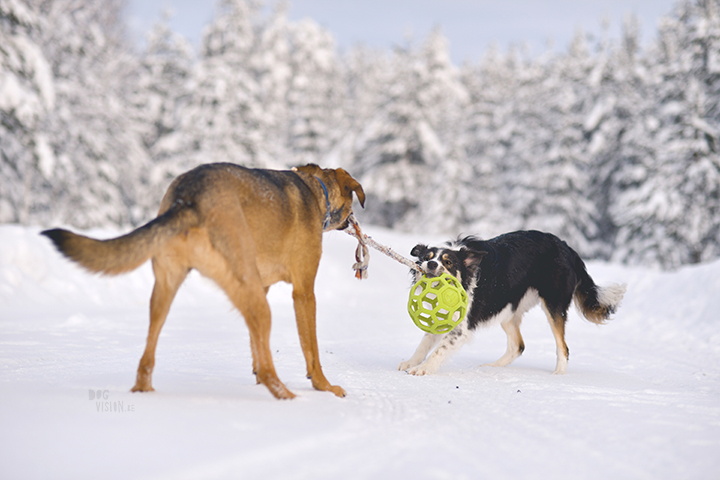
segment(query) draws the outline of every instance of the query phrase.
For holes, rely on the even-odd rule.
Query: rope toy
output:
[[[362,232],[353,213],[348,218],[349,225],[343,231],[357,239],[359,243],[355,253],[356,262],[353,266],[356,278],[361,279],[366,279],[368,274],[367,272],[369,261],[369,252],[368,245],[410,268],[421,273],[423,273],[416,263],[406,258],[394,251],[390,248],[380,244],[370,237]]]
[[[467,309],[469,300],[466,292],[458,280],[446,272],[437,277],[428,278],[423,274],[419,281],[411,288],[407,308],[413,322],[423,331],[434,334],[442,334],[451,331],[464,319]],[[352,214],[348,217],[349,225],[344,231],[357,239],[359,243],[355,253],[356,261],[353,267],[357,279],[366,279],[369,260],[369,245],[393,259],[418,272],[423,273],[417,264],[394,251],[390,248],[380,244],[362,232],[356,218]]]

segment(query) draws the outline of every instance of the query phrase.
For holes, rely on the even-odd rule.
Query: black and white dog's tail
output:
[[[597,324],[604,324],[617,309],[626,291],[627,286],[624,284],[612,284],[601,287],[596,284],[587,272],[586,267],[582,261],[578,256],[576,263],[576,271],[579,282],[574,294],[574,300],[578,309],[588,321]]]

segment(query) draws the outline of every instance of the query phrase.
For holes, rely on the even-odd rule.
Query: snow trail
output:
[[[378,253],[371,256],[368,279],[360,283],[353,275],[355,240],[340,232],[327,233],[317,285],[319,349],[326,376],[349,392],[344,400],[313,390],[307,378],[294,320],[289,285],[277,285],[269,291],[274,323],[271,344],[278,375],[299,397],[291,402],[278,402],[253,379],[247,328],[216,286],[193,274],[179,292],[159,342],[154,394],[129,394],[146,336],[148,301],[153,281],[149,265],[122,277],[100,277],[87,274],[60,257],[37,229],[0,225],[0,469],[4,478],[274,479],[377,478],[462,479],[715,479],[720,463],[720,325],[716,317],[720,307],[720,262],[685,268],[669,273],[589,261],[588,270],[597,283],[628,282],[628,292],[614,320],[601,327],[588,323],[571,310],[566,334],[571,353],[567,375],[553,376],[555,349],[550,330],[540,308],[527,314],[522,327],[527,349],[523,355],[507,368],[479,367],[503,354],[506,337],[498,326],[479,331],[475,338],[433,376],[415,377],[396,370],[398,362],[411,354],[421,335],[404,310],[411,279],[404,267]],[[377,240],[404,254],[418,241],[434,243],[445,239],[403,235],[380,229],[366,229]],[[101,403],[89,396],[89,391],[107,392]]]

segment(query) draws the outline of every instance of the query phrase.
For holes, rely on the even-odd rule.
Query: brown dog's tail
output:
[[[578,275],[579,283],[575,291],[574,298],[577,307],[586,319],[595,324],[604,324],[618,308],[627,288],[625,284],[612,284],[602,287],[598,286],[588,274],[584,264],[578,255],[576,266],[576,272]]]
[[[62,229],[53,229],[40,232],[52,240],[58,250],[68,258],[92,272],[114,275],[123,273],[136,269],[155,254],[166,241],[185,230],[199,224],[196,212],[189,208],[177,207],[169,210],[148,223],[125,235],[116,238],[105,240],[97,240]]]

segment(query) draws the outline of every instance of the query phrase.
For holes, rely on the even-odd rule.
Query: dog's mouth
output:
[[[346,206],[342,206],[339,208],[334,210],[330,210],[328,214],[329,225],[337,225],[330,228],[333,230],[344,230],[348,228],[351,224],[351,217],[355,217],[354,216],[352,208],[347,208]]]
[[[439,276],[443,273],[450,273],[440,264],[437,262],[431,261],[429,262],[424,262],[419,265],[424,274],[428,277],[435,277]]]
[[[351,224],[349,216],[345,218],[345,219],[340,226],[335,229],[338,230],[343,230],[347,229],[350,225]]]

